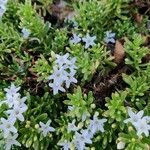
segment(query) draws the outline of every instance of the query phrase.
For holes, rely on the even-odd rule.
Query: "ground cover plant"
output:
[[[150,35],[150,4],[149,0],[52,0],[0,0],[0,150],[57,150],[61,149],[66,150],[114,150],[118,149],[133,150],[150,150]]]

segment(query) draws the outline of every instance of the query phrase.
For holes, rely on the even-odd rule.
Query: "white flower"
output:
[[[91,129],[90,128],[86,128],[88,129],[81,130],[82,135],[87,138],[92,139],[93,137],[93,133]]]
[[[49,85],[53,90],[53,95],[56,95],[58,92],[59,91],[65,92],[66,91],[61,85],[53,83],[49,83]]]
[[[17,130],[14,126],[15,120],[13,118],[9,118],[6,120],[5,118],[1,118],[1,123],[3,124],[0,124],[0,129],[3,130],[4,138],[5,138],[11,133],[9,132],[16,133],[17,133]]]
[[[66,87],[69,88],[71,83],[77,83],[77,81],[75,77],[74,78],[74,73],[70,72],[71,73],[68,73],[66,81],[65,79],[66,85]]]
[[[85,136],[84,135],[77,132],[76,131],[75,136],[73,142],[75,145],[75,147],[79,150],[84,150],[85,148],[85,144],[92,144],[92,142],[90,138]]]
[[[17,106],[25,109],[26,107],[26,111],[28,107],[27,106],[25,103],[25,102],[27,98],[28,97],[24,97],[20,98],[20,97],[14,101],[14,105],[18,105]]]
[[[147,138],[149,135],[150,125],[148,125],[146,120],[147,119],[143,118],[141,119],[137,122],[134,123],[134,125],[137,131],[137,135],[140,136],[141,136],[142,133],[144,133]]]
[[[76,70],[74,70],[78,67],[75,66],[76,57],[72,58],[69,59],[69,55],[68,53],[62,56],[58,55],[56,55],[56,59],[55,64],[57,65],[53,67],[53,74],[48,77],[49,80],[53,80],[53,81],[49,83],[49,85],[52,89],[53,87],[53,93],[54,95],[58,93],[58,91],[60,91],[65,92],[66,90],[62,87],[64,84],[65,82],[66,87],[69,88],[71,83],[77,83],[77,81],[74,76],[76,72]]]
[[[104,41],[106,43],[112,42],[110,43],[115,43],[115,38],[114,40],[115,36],[115,33],[113,33],[110,31],[106,31]]]
[[[69,53],[65,53],[67,54],[61,56],[61,55],[56,54],[56,58],[55,63],[60,67],[64,65],[64,64],[68,64],[69,60],[68,61],[69,55]]]
[[[125,145],[125,143],[121,141],[117,143],[117,149],[120,149],[118,150],[123,149],[124,149]]]
[[[13,136],[10,134],[9,134],[5,141],[6,145],[5,146],[5,150],[11,150],[11,148],[13,145],[20,146],[22,145],[15,139],[18,137],[18,134],[14,134]]]
[[[51,120],[48,120],[46,124],[45,124],[41,122],[39,123],[41,127],[40,128],[39,130],[41,131],[44,137],[46,137],[49,132],[54,132],[56,130],[54,128],[50,126]]]
[[[94,134],[99,131],[104,132],[104,126],[103,128],[105,121],[106,123],[107,119],[98,119],[96,115],[94,115],[93,120],[90,120],[90,124],[89,127],[93,133]]]
[[[68,125],[68,132],[73,131],[78,131],[79,129],[80,128],[76,127],[75,122],[77,120],[74,119],[71,124],[70,122]]]
[[[72,44],[76,44],[80,42],[81,40],[80,36],[74,33],[72,38],[70,40],[71,45]]]
[[[90,47],[91,46],[95,45],[94,39],[95,41],[96,37],[97,36],[90,36],[87,32],[86,37],[83,37],[82,39],[85,43],[85,47],[86,49]]]
[[[125,122],[124,123],[132,122],[131,123],[133,124],[139,121],[142,117],[144,113],[144,111],[142,110],[137,113],[134,113],[130,107],[128,109],[128,115],[131,117],[127,119],[123,121]]]
[[[75,68],[76,70],[77,68],[76,64],[75,66],[76,60],[76,58],[74,57],[70,59],[69,60],[64,66],[64,67],[69,69],[70,71],[71,72],[75,74],[76,72]]]
[[[6,10],[6,6],[4,5],[0,5],[0,17],[2,17]]]
[[[28,38],[31,33],[31,31],[25,28],[22,29],[23,38],[26,39]]]
[[[63,147],[63,150],[69,150],[71,146],[71,142],[69,142],[66,140],[63,142],[59,142],[58,145]]]
[[[17,94],[17,93],[20,89],[20,87],[17,87],[12,83],[10,87],[11,88],[5,88],[4,91],[7,92],[8,95],[13,95],[13,96]]]
[[[53,80],[55,84],[57,84],[62,85],[63,81],[67,79],[67,73],[64,69],[63,67],[59,69],[58,69],[55,67],[53,67],[54,71],[53,74],[48,77],[49,80]]]
[[[6,98],[5,103],[7,103],[8,107],[11,108],[12,108],[15,102],[15,100],[16,102],[18,98],[19,100],[20,95],[21,94],[17,93],[14,95],[13,95],[6,93]]]
[[[8,1],[9,0],[0,0],[0,5],[6,5]]]
[[[22,113],[24,113],[27,109],[27,107],[19,107],[18,105],[14,105],[13,109],[5,111],[11,116],[9,117],[13,117],[11,118],[15,117],[15,119],[17,119],[21,121],[22,123],[24,121],[24,117]]]

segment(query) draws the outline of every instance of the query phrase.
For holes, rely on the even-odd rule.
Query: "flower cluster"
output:
[[[53,93],[54,95],[58,93],[59,90],[63,92],[65,92],[65,88],[64,90],[63,85],[65,82],[66,88],[69,88],[71,83],[77,83],[77,81],[74,76],[76,72],[76,68],[77,68],[75,65],[76,60],[75,56],[74,58],[69,58],[69,54],[68,53],[62,56],[60,55],[56,55],[55,66],[53,68],[54,71],[53,74],[48,77],[49,80],[53,80],[53,82],[51,82],[50,81],[49,86],[53,88]]]
[[[70,44],[76,44],[80,42],[81,42],[81,39],[85,44],[85,49],[89,48],[90,46],[94,46],[95,44],[94,40],[95,41],[96,40],[96,36],[90,36],[88,32],[86,35],[86,36],[81,38],[80,36],[74,33],[72,38],[70,40]]]
[[[0,0],[0,19],[2,17],[6,10],[6,5],[8,0]]]
[[[95,115],[94,114],[93,119],[91,119],[89,124],[87,128],[85,129],[81,129],[80,131],[80,128],[75,125],[75,120],[73,120],[71,124],[70,122],[68,125],[68,132],[73,132],[71,131],[75,132],[74,135],[73,140],[71,142],[66,140],[63,142],[58,143],[58,145],[62,146],[64,150],[68,150],[70,149],[72,145],[78,150],[84,150],[86,148],[86,144],[92,144],[92,139],[96,133],[100,131],[100,132],[104,132],[104,123],[108,120],[106,119],[97,119],[99,118]]]
[[[8,119],[2,118],[1,119],[0,129],[4,132],[3,133],[5,140],[6,145],[5,146],[6,150],[10,150],[13,145],[16,145],[21,146],[21,145],[16,139],[18,136],[16,127],[14,126],[16,121],[18,120],[22,122],[24,121],[24,117],[23,114],[27,109],[28,108],[26,104],[25,105],[26,97],[21,98],[21,94],[17,92],[20,90],[20,87],[17,87],[13,84],[11,84],[10,88],[6,88],[4,89],[6,93],[6,100],[2,103],[6,103],[8,105],[9,109],[9,110],[6,111],[6,114],[8,114]]]
[[[147,136],[148,138],[150,129],[150,123],[149,125],[150,121],[150,117],[148,116],[144,116],[143,118],[144,111],[142,110],[137,113],[134,113],[131,108],[128,108],[128,113],[130,117],[131,118],[129,118],[125,120],[124,119],[124,123],[128,123],[128,122],[132,123],[132,124],[135,128],[137,131],[137,135],[139,136],[143,135],[141,134],[144,133],[146,137]]]

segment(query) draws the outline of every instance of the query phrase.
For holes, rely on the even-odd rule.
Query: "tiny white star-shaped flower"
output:
[[[17,132],[16,134],[12,135],[10,133],[6,139],[5,140],[5,144],[6,142],[5,146],[5,150],[11,150],[11,148],[13,145],[20,146],[22,145],[16,140],[18,136]]]
[[[0,5],[0,17],[2,17],[6,10],[6,6],[4,5]]]
[[[142,110],[137,113],[134,113],[130,107],[128,109],[128,115],[131,117],[127,119],[123,121],[125,122],[124,123],[132,122],[131,123],[133,124],[139,121],[142,117],[144,113],[144,111]]]
[[[63,147],[63,150],[70,150],[71,144],[71,142],[69,142],[66,140],[63,142],[59,142],[58,145]]]
[[[75,75],[76,71],[75,69],[77,69],[77,66],[75,65],[76,61],[76,58],[74,57],[70,59],[64,66],[64,68],[67,68],[71,71],[69,72],[74,72]]]
[[[93,133],[91,129],[90,128],[86,128],[88,129],[81,130],[81,132],[84,137],[92,139],[93,137]]]
[[[15,105],[21,108],[26,108],[26,111],[28,107],[27,106],[25,103],[25,102],[27,98],[28,97],[24,97],[20,98],[20,97],[14,101],[14,107]]]
[[[10,87],[9,88],[5,88],[4,91],[8,93],[6,94],[13,95],[17,94],[17,93],[20,89],[20,87],[17,87],[12,83]]]
[[[66,87],[69,88],[71,83],[77,83],[77,81],[75,77],[74,76],[74,72],[72,75],[72,71],[71,73],[69,73],[66,80],[65,79]]]
[[[74,143],[76,148],[79,150],[84,150],[85,149],[85,145],[88,144],[92,144],[92,140],[88,137],[84,136],[84,135],[77,132],[76,131],[73,142]]]
[[[85,42],[85,47],[86,49],[90,47],[90,46],[94,46],[95,44],[94,40],[95,41],[96,40],[96,36],[91,36],[87,33],[85,37],[82,38],[82,41]]]
[[[0,0],[0,5],[6,5],[8,1],[9,0]]]
[[[44,137],[46,137],[49,132],[54,132],[56,130],[54,128],[50,126],[51,120],[48,120],[46,124],[45,124],[42,122],[39,123],[41,127],[40,128],[39,130],[41,131]]]
[[[107,119],[98,119],[96,115],[94,115],[93,120],[90,120],[90,124],[89,127],[93,133],[94,134],[99,131],[104,132],[104,126],[103,128],[105,121],[106,123]]]
[[[22,123],[24,121],[24,117],[23,114],[27,109],[27,107],[19,107],[18,105],[14,105],[13,109],[5,111],[10,115],[10,117],[14,118],[13,117],[16,119],[20,120]]]
[[[79,130],[78,126],[77,128],[75,124],[76,120],[74,119],[71,124],[70,122],[68,125],[68,132],[73,131],[78,131]]]
[[[78,35],[74,33],[72,38],[70,40],[70,44],[76,44],[80,42],[81,41],[81,37]]]
[[[144,133],[147,138],[149,136],[150,126],[147,122],[145,118],[141,118],[143,119],[138,120],[138,122],[135,122],[134,125],[137,131],[137,135],[140,136],[141,136],[142,133]]]
[[[0,129],[3,130],[4,138],[5,138],[12,132],[13,133],[17,133],[17,130],[14,126],[15,121],[14,118],[9,118],[6,120],[5,118],[1,118],[1,120]]]
[[[68,57],[69,59],[69,53],[64,54],[66,55],[60,55],[56,54],[56,58],[55,62],[58,66],[59,67],[63,66],[63,65],[68,63],[69,62]]]
[[[17,100],[18,98],[19,100],[20,95],[21,94],[17,93],[13,95],[6,93],[6,98],[5,103],[9,106],[7,107],[12,108],[14,104]]]
[[[58,92],[59,91],[65,92],[66,91],[61,85],[53,83],[49,83],[49,85],[53,90],[53,95],[56,95]]]
[[[106,43],[112,42],[110,43],[115,43],[115,33],[113,33],[110,31],[106,31],[104,41]]]
[[[31,32],[29,29],[23,28],[22,30],[23,38],[26,39],[30,36]]]
[[[64,68],[57,69],[56,67],[53,67],[54,71],[53,74],[48,77],[49,80],[53,80],[54,83],[60,85],[62,85],[62,83],[65,82],[63,81],[68,79],[67,76],[68,73],[64,70]]]

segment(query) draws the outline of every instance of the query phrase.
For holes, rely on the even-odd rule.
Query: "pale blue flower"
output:
[[[59,142],[58,145],[63,147],[63,150],[70,150],[71,144],[71,142],[69,142],[66,140],[63,142]]]
[[[53,95],[56,95],[58,92],[59,91],[65,92],[66,90],[60,85],[58,85],[54,83],[49,83],[49,85],[53,90]]]
[[[27,107],[21,107],[18,105],[14,105],[13,109],[8,110],[5,112],[11,116],[9,117],[13,117],[12,118],[20,120],[22,123],[24,121],[24,117],[23,114],[27,109]]]
[[[15,95],[20,89],[20,87],[17,87],[12,83],[10,87],[11,88],[5,88],[4,91],[8,93],[7,94],[11,95]]]
[[[68,60],[69,56],[69,53],[64,54],[66,55],[60,55],[56,54],[56,58],[55,62],[60,69],[63,65],[65,65],[69,63],[69,58]]]
[[[0,19],[2,17],[6,10],[6,5],[8,0],[0,0]]]
[[[17,133],[17,129],[14,127],[15,119],[11,117],[7,119],[3,118],[1,118],[1,121],[0,128],[3,132],[4,136],[4,138],[6,138],[10,135],[9,134],[13,133]]]
[[[78,67],[75,66],[76,59],[75,57],[73,58],[69,58],[69,54],[68,53],[62,56],[60,55],[56,55],[55,66],[53,68],[53,72],[48,78],[48,80],[50,80],[49,86],[53,88],[53,93],[54,95],[58,93],[58,91],[66,92],[64,91],[66,90],[62,87],[65,82],[66,88],[69,88],[71,83],[77,83],[77,81],[74,76],[76,72],[76,70],[74,70]]]
[[[134,113],[130,107],[128,109],[128,115],[131,117],[125,120],[124,119],[124,123],[132,122],[131,123],[133,124],[139,121],[139,119],[140,121],[144,113],[144,111],[142,110],[137,113]]]
[[[128,123],[128,122],[132,123],[132,125],[136,128],[137,132],[137,135],[140,136],[141,136],[142,133],[146,134],[144,135],[148,137],[149,136],[150,124],[149,126],[150,120],[150,116],[144,116],[143,118],[144,112],[143,110],[142,110],[136,113],[135,114],[129,106],[128,111],[128,115],[131,117],[125,120],[124,119],[124,123]]]
[[[49,119],[45,125],[43,122],[38,123],[41,125],[39,126],[41,126],[39,130],[41,131],[44,137],[46,137],[49,132],[54,132],[56,130],[54,128],[50,126],[51,120]]]
[[[68,132],[73,131],[78,131],[79,129],[75,124],[76,120],[75,119],[72,121],[73,122],[68,124],[68,129],[67,127]]]
[[[11,150],[11,147],[15,145],[17,146],[21,146],[21,144],[16,140],[18,136],[17,132],[16,134],[12,135],[13,134],[9,134],[9,135],[5,140],[5,144],[6,142],[5,146],[5,150]]]
[[[70,44],[76,44],[80,42],[81,41],[81,37],[78,35],[74,33],[72,38],[70,40]]]
[[[104,41],[106,43],[112,42],[110,43],[115,43],[115,33],[113,33],[110,31],[106,31]]]
[[[6,5],[8,1],[9,0],[0,0],[0,5]]]
[[[90,46],[94,46],[95,44],[94,40],[95,41],[96,40],[96,36],[90,36],[88,32],[85,37],[82,38],[83,42],[85,42],[85,47],[86,49],[90,47]]]
[[[149,136],[150,126],[147,122],[145,118],[141,118],[143,119],[138,120],[138,122],[134,123],[134,125],[137,131],[137,135],[140,136],[141,136],[143,132],[147,138]]]
[[[94,134],[99,131],[104,132],[104,123],[108,120],[106,119],[98,119],[96,115],[94,115],[93,120],[90,120],[90,124],[89,127],[91,130],[93,134]]]
[[[77,132],[76,131],[75,136],[73,142],[75,146],[77,149],[78,150],[84,150],[85,149],[85,145],[88,144],[92,144],[92,140],[88,137],[84,135]]]
[[[4,5],[0,5],[0,19],[2,17],[6,10],[6,6]]]
[[[29,29],[23,28],[22,30],[23,38],[26,39],[30,36],[31,32]]]

